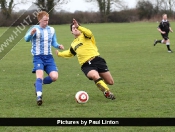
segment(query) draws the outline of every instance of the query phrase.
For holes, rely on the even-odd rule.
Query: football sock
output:
[[[103,78],[100,78],[96,80],[95,83],[97,86],[102,92],[109,91],[109,89],[105,82],[101,79]]]
[[[162,40],[157,40],[156,43],[162,43]]]
[[[49,84],[53,82],[50,76],[48,76],[43,79],[43,84]]]
[[[170,47],[170,43],[168,41],[166,44],[168,50],[171,51]]]
[[[170,46],[171,45],[167,45],[167,49],[170,51],[171,51]]]
[[[37,93],[37,97],[41,97],[42,96],[42,92],[38,91]]]
[[[43,79],[37,78],[35,83],[37,96],[41,96],[42,92],[42,80]]]

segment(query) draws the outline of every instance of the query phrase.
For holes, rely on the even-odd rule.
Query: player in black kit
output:
[[[171,29],[169,21],[167,19],[167,14],[163,14],[162,17],[163,18],[159,25],[157,29],[158,29],[158,30],[161,34],[163,38],[163,40],[155,40],[154,42],[154,46],[158,43],[166,44],[168,51],[168,52],[172,53],[172,50],[170,48],[170,41],[168,35],[170,30],[170,32],[173,32],[173,30]]]

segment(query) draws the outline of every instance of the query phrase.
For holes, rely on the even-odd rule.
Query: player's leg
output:
[[[102,79],[103,77],[103,81],[104,80],[106,84],[113,85],[114,83],[114,81],[112,76],[110,72],[108,70],[107,72],[99,73],[101,77]]]
[[[37,103],[39,106],[42,105],[42,82],[44,73],[43,70],[36,70],[36,80],[35,84],[37,99]]]
[[[50,79],[51,77],[52,82],[56,81],[58,78],[58,72],[56,71],[51,71],[49,74]],[[56,70],[55,68],[54,70]]]
[[[172,53],[172,51],[170,47],[170,41],[168,37],[168,36],[165,38],[166,42],[167,49],[169,53]]]
[[[94,80],[94,81],[97,86],[102,92],[109,91],[109,89],[105,82],[103,80],[100,76],[98,72],[95,70],[91,70],[87,73],[87,77],[90,79]]]
[[[99,61],[100,60],[96,60],[99,58],[95,59],[92,61],[90,62],[92,63],[85,63],[81,68],[84,73],[89,79],[94,80],[95,83],[98,88],[102,91],[106,98],[115,99],[114,95],[109,91],[109,87],[107,85],[104,81],[99,74],[98,70],[97,72],[98,68],[97,69],[96,65]]]
[[[99,73],[101,77],[102,79],[103,77],[103,81],[104,80],[106,84],[113,85],[114,83],[114,81],[110,72],[108,70],[107,72]],[[112,95],[111,91],[109,95],[109,92],[104,93],[107,95],[105,96],[110,95],[111,93],[111,97],[114,98],[115,98],[113,94]]]
[[[111,92],[109,88],[103,79],[102,77],[101,79],[100,75],[98,79],[97,78],[93,79],[96,85],[103,93],[106,98],[114,100],[115,98],[115,97],[112,92]],[[87,76],[89,76],[89,73],[90,75],[92,71],[90,71]],[[110,82],[111,84],[113,83],[111,82]]]
[[[58,72],[56,71],[54,71],[56,69],[51,68],[53,69],[53,72],[52,69],[49,73],[47,70],[48,76],[43,79],[43,84],[49,84],[57,80],[58,78]]]
[[[154,40],[154,44],[152,45],[156,46],[157,43],[162,43],[162,40],[156,40],[158,39]]]
[[[87,77],[93,80],[94,80],[94,81],[96,85],[103,93],[106,98],[114,100],[115,99],[114,95],[110,92],[109,88],[100,76],[98,72],[95,70],[91,70],[87,73]]]
[[[52,56],[49,58],[49,61],[48,59],[46,65],[44,69],[48,75],[48,76],[43,79],[43,84],[49,84],[57,80],[58,78],[58,69],[56,65]]]
[[[155,40],[153,45],[156,46],[157,43],[160,43],[165,44],[164,34],[161,34],[161,35],[163,39],[161,40],[156,40],[158,39]]]
[[[106,84],[113,85],[114,83],[114,81],[110,72],[109,71],[108,67],[106,63],[105,59],[101,58],[103,57],[98,57],[96,62],[95,63],[96,67],[98,68],[98,72],[100,76],[103,80],[105,83]],[[113,94],[113,92],[112,94],[109,90],[104,92],[105,97],[112,99],[112,100],[116,98],[115,97]]]
[[[34,84],[35,86],[35,90],[37,98],[37,104],[40,105],[42,104],[42,83],[44,71],[43,72],[44,67],[42,59],[41,60],[40,56],[34,56],[33,59],[34,69],[33,67],[32,73],[35,73],[36,75],[36,80]]]

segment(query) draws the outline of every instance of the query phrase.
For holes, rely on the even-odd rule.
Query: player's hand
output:
[[[61,45],[60,44],[59,49],[63,50],[65,48],[63,47],[65,46]]]
[[[167,33],[163,31],[161,33],[163,34]]]
[[[33,28],[31,31],[31,35],[32,35],[36,32],[36,28]]]
[[[77,29],[79,26],[78,22],[73,18],[73,23]]]
[[[57,49],[55,52],[58,57],[58,55],[59,51]]]
[[[170,31],[173,33],[173,30]]]

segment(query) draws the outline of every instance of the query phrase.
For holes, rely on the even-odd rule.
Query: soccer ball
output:
[[[80,91],[76,93],[75,98],[77,102],[78,103],[82,104],[87,102],[89,98],[88,94],[86,94],[88,93],[84,91]]]

